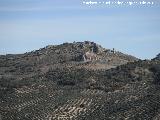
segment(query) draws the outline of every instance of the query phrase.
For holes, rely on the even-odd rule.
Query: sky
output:
[[[86,40],[95,42],[103,46],[103,47],[111,49],[114,48],[118,51],[135,56],[141,59],[151,59],[157,55],[160,51],[160,1],[156,0],[149,0],[155,4],[151,5],[107,5],[103,4],[91,5],[85,4],[82,2],[89,2],[86,0],[0,0],[0,54],[16,54],[23,53],[42,48],[48,45],[55,45],[60,44],[66,42],[82,41],[86,41]],[[96,0],[99,2],[106,2],[110,0]],[[128,1],[130,0],[123,0]]]

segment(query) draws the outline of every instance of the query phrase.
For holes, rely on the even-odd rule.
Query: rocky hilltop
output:
[[[159,59],[147,60],[140,60],[130,55],[127,55],[115,50],[106,49],[96,43],[88,41],[83,42],[65,43],[61,45],[53,45],[34,51],[23,54],[13,55],[0,55],[0,62],[0,119],[5,120],[159,120],[160,118],[160,63]]]
[[[0,66],[4,68],[3,71],[4,72],[10,71],[15,72],[16,75],[19,72],[31,72],[37,70],[41,71],[41,69],[53,67],[62,64],[58,67],[63,66],[71,66],[73,65],[81,67],[81,66],[86,67],[89,69],[106,69],[118,66],[119,65],[125,64],[128,62],[132,62],[139,59],[132,56],[124,54],[118,51],[107,49],[104,48],[97,44],[93,42],[87,41],[83,42],[65,43],[64,44],[58,45],[50,45],[44,48],[30,52],[24,54],[12,55],[6,55],[0,56]]]

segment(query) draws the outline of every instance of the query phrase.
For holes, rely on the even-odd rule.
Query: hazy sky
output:
[[[83,0],[0,0],[0,54],[21,53],[30,51],[44,47],[50,44],[59,44],[64,42],[83,41],[88,40],[96,42],[100,44],[106,48],[114,48],[122,52],[133,55],[139,58],[146,59],[154,58],[156,54],[160,53],[160,2],[156,2],[156,0],[150,0],[156,3],[153,5],[143,5],[121,6],[116,6],[98,5],[90,6],[83,4]],[[103,0],[108,1],[110,0]]]

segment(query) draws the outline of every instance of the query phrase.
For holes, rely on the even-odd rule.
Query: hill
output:
[[[52,46],[48,46],[44,48],[24,54],[0,56],[0,110],[0,115],[3,120],[60,120],[123,120],[139,120],[143,119],[148,120],[156,120],[160,119],[160,77],[160,61],[157,59],[143,61],[129,55],[113,50],[106,49],[93,42],[87,41],[83,42],[65,43],[61,45]]]

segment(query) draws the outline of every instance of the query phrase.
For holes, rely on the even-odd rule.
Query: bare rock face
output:
[[[114,49],[113,50],[105,49],[96,43],[88,41],[82,42],[66,43],[59,45],[51,45],[44,48],[23,54],[13,55],[6,55],[0,56],[0,119],[5,120],[83,120],[140,120],[160,120],[160,60],[139,60],[133,56],[124,54]],[[88,54],[88,61],[84,61],[84,56]]]

